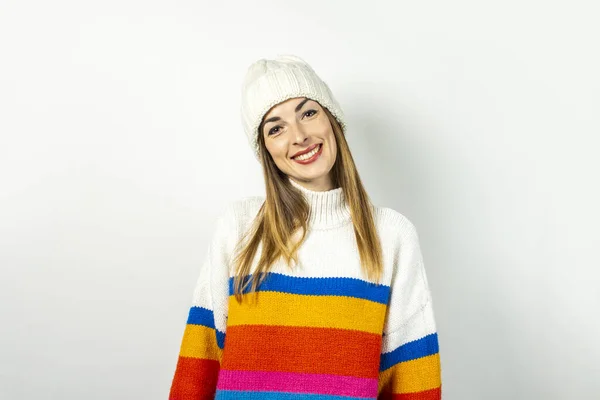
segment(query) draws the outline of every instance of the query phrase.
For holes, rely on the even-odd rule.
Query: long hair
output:
[[[283,257],[289,268],[292,260],[297,263],[297,252],[305,239],[310,208],[300,191],[291,184],[284,173],[279,170],[265,146],[263,134],[258,134],[266,191],[266,197],[255,218],[251,227],[239,241],[240,250],[233,259],[235,274],[233,285],[236,299],[241,304],[243,293],[252,281],[250,291],[254,292],[270,270],[274,262]],[[383,271],[383,266],[381,245],[374,222],[374,208],[361,181],[341,126],[327,108],[322,107],[331,123],[337,146],[336,160],[330,172],[334,187],[341,187],[349,207],[360,257],[362,270],[367,279],[379,284]],[[253,261],[261,245],[260,258],[251,278],[247,279],[250,275]],[[257,130],[262,133],[263,122]]]

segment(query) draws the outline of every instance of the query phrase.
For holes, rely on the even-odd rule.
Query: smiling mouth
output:
[[[302,161],[309,159],[314,156],[314,155],[320,151],[322,144],[323,143],[319,143],[314,149],[307,153],[300,155],[296,157],[292,157],[293,160],[297,160]]]

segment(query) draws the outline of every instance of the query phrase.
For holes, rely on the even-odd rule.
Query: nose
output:
[[[295,142],[295,144],[301,145],[305,142],[308,137],[308,136],[303,126],[297,123],[294,127],[293,131],[293,135]]]

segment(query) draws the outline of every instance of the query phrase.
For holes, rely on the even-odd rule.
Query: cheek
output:
[[[326,126],[323,127],[322,136],[327,142],[329,145],[330,151],[335,154],[337,147],[336,138],[330,123],[328,120]]]
[[[331,126],[329,123],[325,123],[320,129],[320,135],[323,139],[327,140],[330,144],[335,142],[335,136]]]
[[[268,151],[274,159],[281,158],[281,157],[285,158],[287,153],[287,149],[286,144],[281,141],[277,141],[277,140],[270,143],[266,146]]]
[[[315,133],[317,133],[318,132],[321,136],[325,138],[329,138],[334,136],[331,124],[327,117],[326,116],[322,116],[318,121],[314,121],[316,122],[315,127]]]

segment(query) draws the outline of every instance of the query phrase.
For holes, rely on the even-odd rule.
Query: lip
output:
[[[301,160],[293,159],[293,161],[299,164],[305,165],[310,164],[317,161],[319,159],[323,152],[323,148],[321,143],[321,145],[320,148],[315,155],[314,155],[310,158],[306,160]]]
[[[291,158],[293,158],[307,153],[311,151],[321,143],[317,143],[317,144],[311,146],[305,150],[298,152],[291,156]]]

